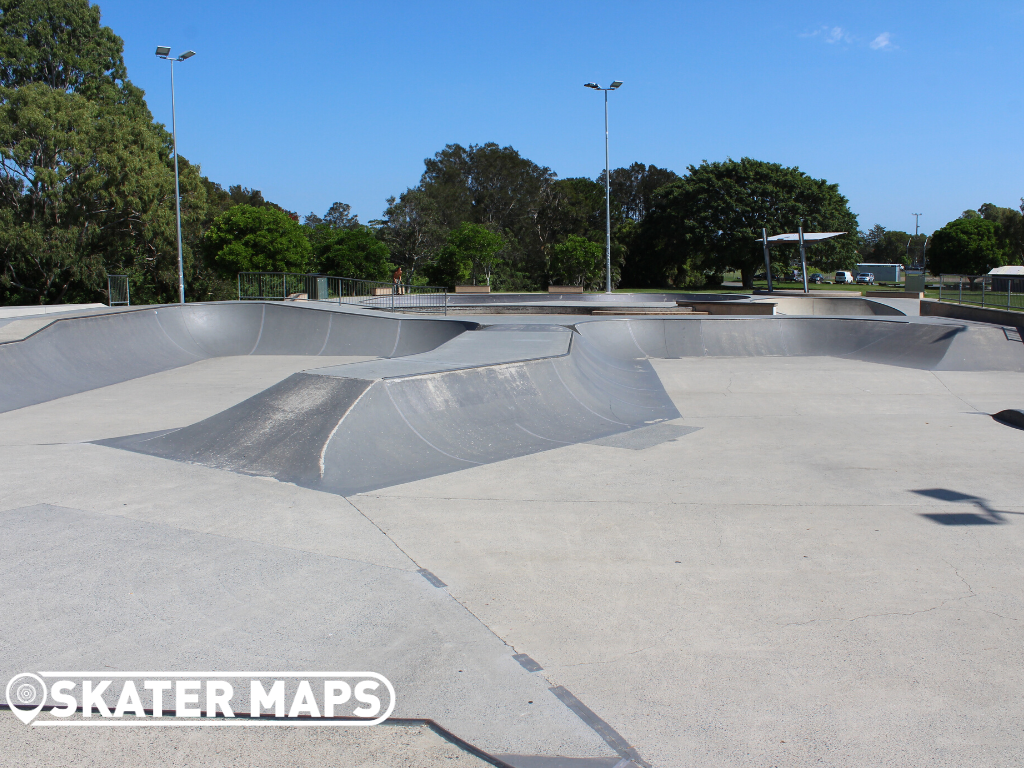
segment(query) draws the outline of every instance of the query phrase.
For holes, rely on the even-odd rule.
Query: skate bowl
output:
[[[169,459],[261,476],[346,495],[596,439],[679,417],[649,360],[694,357],[833,357],[926,370],[1024,371],[1024,346],[1008,341],[1001,328],[953,321],[897,317],[703,317],[699,319],[596,319],[526,324],[500,322],[487,325],[451,319],[395,317],[306,305],[228,303],[152,309],[59,321],[23,341],[0,345],[3,375],[0,408],[8,410],[216,356],[294,354],[310,356],[311,367],[208,419],[165,434],[126,435],[103,444]],[[316,368],[316,355],[365,354],[377,360]]]
[[[358,310],[341,313],[312,304],[256,303],[229,302],[149,307],[66,318],[58,317],[22,339],[0,343],[0,413],[213,358],[238,355],[368,355],[384,357],[399,357],[432,349],[476,324],[420,318],[415,320]]]
[[[943,747],[950,732],[976,733],[998,721],[997,759],[1010,764],[1020,751],[1021,716],[1004,705],[1021,687],[1014,656],[1021,577],[1020,417],[1024,347],[1013,328],[954,318],[855,313],[852,299],[833,316],[805,312],[754,317],[411,316],[309,302],[204,304],[92,311],[17,328],[0,345],[4,517],[8,675],[26,669],[335,669],[378,669],[399,691],[395,729],[428,717],[499,764],[523,768],[602,768],[734,763],[797,764],[846,753],[851,764],[883,764],[899,742],[910,764],[984,764],[994,753],[989,743]],[[290,755],[318,746],[294,741],[289,728]],[[362,729],[396,740],[410,732]],[[936,686],[922,698],[920,679]]]

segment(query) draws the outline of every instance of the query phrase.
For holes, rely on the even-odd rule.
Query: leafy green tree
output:
[[[997,222],[979,218],[960,218],[948,223],[942,228],[934,232],[928,251],[929,270],[936,275],[944,273],[977,275],[984,274],[993,268],[1006,265],[1009,256],[1001,237],[1000,227]]]
[[[323,218],[311,212],[305,217],[304,224],[310,227],[316,227],[324,224],[333,229],[340,229],[356,227],[360,226],[357,215],[351,213],[351,205],[335,201]]]
[[[123,42],[110,28],[100,25],[100,6],[93,6],[86,0],[0,0],[0,87],[16,88],[33,83],[42,84],[54,90],[82,96],[90,100],[131,106],[149,117],[141,90],[129,83],[123,57]]]
[[[595,241],[604,237],[605,225],[605,190],[602,184],[584,177],[554,180],[548,188],[544,202],[538,211],[537,226],[544,244],[560,242],[570,235],[576,235]],[[616,227],[621,220],[620,210],[616,202],[612,212]]]
[[[1003,248],[1007,253],[1007,260],[1009,264],[1024,265],[1024,214],[1024,203],[1019,211],[1009,208],[1005,208],[986,203],[979,207],[979,212],[983,219],[995,222],[999,225],[999,237]]]
[[[178,282],[173,213],[173,178],[164,134],[134,108],[95,101],[38,82],[15,88],[0,88],[0,202],[7,224],[0,248],[4,265],[0,287],[9,303],[95,300],[104,288],[107,271],[134,273],[140,297],[153,290],[159,294]],[[182,216],[191,217],[202,200],[194,175],[185,173],[182,180],[187,198]]]
[[[657,189],[679,179],[679,175],[670,170],[640,163],[633,163],[627,168],[613,169],[610,174],[611,201],[621,210],[622,215],[636,222],[642,221],[650,209],[653,195]],[[595,181],[603,188],[603,171]]]
[[[248,205],[236,205],[218,217],[207,231],[203,239],[204,252],[226,276],[231,276],[244,271],[287,272],[306,272],[310,264],[311,247],[300,225],[285,212],[269,207],[256,208]]]
[[[430,278],[439,285],[454,286],[471,281],[474,285],[481,281],[490,286],[492,274],[502,266],[501,252],[505,244],[504,238],[481,225],[465,222],[448,234],[445,246],[441,248],[435,264],[430,269]]]
[[[173,175],[169,134],[153,121],[140,91],[127,80],[120,38],[100,23],[99,8],[83,0],[0,1],[0,297],[4,303],[96,301],[104,298],[107,273],[129,274],[133,299],[143,301],[177,300],[177,257]],[[190,246],[190,238],[204,215],[206,199],[199,172],[180,157],[185,269],[189,282],[202,281],[202,269]]]
[[[439,220],[437,205],[432,197],[419,188],[411,188],[397,197],[389,197],[383,220],[370,222],[379,227],[378,236],[389,248],[392,260],[403,267],[407,279],[414,280],[433,262],[445,241],[445,231]]]
[[[464,223],[479,224],[493,233],[502,233],[505,243],[502,252],[504,264],[499,271],[513,283],[519,283],[525,274],[532,285],[538,285],[547,269],[544,235],[538,222],[556,176],[550,170],[522,157],[514,148],[488,143],[465,147],[453,143],[425,161],[425,169],[418,186],[409,190],[389,206],[382,225],[382,237],[391,247],[393,257],[400,263],[415,257],[414,269],[439,257],[447,234]]]
[[[605,269],[604,250],[601,245],[578,235],[569,235],[564,242],[553,246],[550,264],[550,275],[554,284],[561,285],[582,286],[586,289],[601,288]]]
[[[311,268],[319,274],[377,281],[389,281],[396,266],[390,261],[387,245],[380,241],[370,227],[335,228],[326,223],[315,226],[311,264]]]
[[[692,279],[697,272],[713,275],[739,269],[745,287],[752,288],[754,272],[763,267],[763,252],[759,243],[762,227],[770,234],[795,231],[802,224],[806,232],[841,231],[846,235],[808,248],[808,261],[825,270],[848,267],[856,260],[857,222],[838,186],[810,176],[794,168],[747,158],[690,166],[686,177],[660,188],[653,196],[652,209],[643,222],[644,234],[639,257],[647,262],[636,271],[646,274],[649,282],[660,283]]]

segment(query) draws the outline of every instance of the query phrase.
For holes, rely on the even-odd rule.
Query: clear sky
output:
[[[333,201],[348,202],[363,221],[381,216],[386,198],[418,183],[425,159],[449,143],[499,142],[563,176],[597,176],[604,167],[602,95],[583,88],[584,81],[625,81],[611,96],[611,167],[641,161],[683,172],[688,164],[747,156],[794,166],[839,185],[865,230],[874,224],[912,231],[916,211],[926,233],[984,202],[1017,207],[1024,191],[1024,2],[972,2],[603,2],[325,2],[104,0],[102,21],[123,38],[130,79],[144,90],[155,117],[170,126],[169,65],[153,56],[156,44],[199,53],[175,68],[180,151],[215,181],[260,189],[267,198],[301,214],[324,213]]]

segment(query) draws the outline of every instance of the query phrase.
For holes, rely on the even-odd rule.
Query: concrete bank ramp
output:
[[[241,355],[370,355],[389,358],[431,350],[477,324],[442,319],[410,318],[333,309],[326,305],[227,302],[150,307],[64,319],[56,316],[44,327],[19,340],[0,343],[0,413],[170,369],[213,357]]]
[[[886,303],[857,296],[848,298],[840,297],[831,297],[768,295],[754,298],[754,303],[769,302],[776,303],[776,314],[807,316],[901,316],[907,314]]]
[[[234,407],[194,425],[165,434],[120,438],[102,443],[147,454],[277,479],[345,495],[384,487],[571,444],[604,437],[679,416],[651,365],[645,360],[610,354],[567,327],[538,325],[492,328],[466,333],[431,352],[396,360],[356,363],[300,373]]]
[[[707,318],[687,320],[653,319],[630,319],[581,322],[576,325],[580,334],[610,354],[618,356],[634,355],[647,358],[676,358],[700,356],[756,357],[761,356],[833,356],[912,368],[938,370],[993,370],[1024,371],[1024,345],[1009,338],[1000,327],[968,323],[941,323],[907,319],[786,317],[773,316],[762,318]]]

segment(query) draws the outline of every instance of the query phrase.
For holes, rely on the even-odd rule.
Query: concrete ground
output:
[[[550,681],[566,686],[615,727],[650,763],[661,766],[874,765],[1018,765],[1024,758],[1024,649],[1020,644],[1024,591],[1021,455],[1024,433],[999,424],[986,415],[1020,399],[1021,374],[928,372],[826,358],[652,360],[691,432],[660,443],[623,434],[621,445],[574,445],[356,497],[351,500],[407,552],[450,584],[450,591],[503,639],[538,660]]]
[[[350,768],[485,768],[489,764],[441,737],[425,725],[384,725],[373,728],[142,728],[27,728],[7,711],[0,713],[0,753],[5,764],[23,766],[76,766],[80,768],[136,768],[140,766],[188,766],[192,768],[249,768],[253,766],[346,766]]]
[[[0,596],[3,679],[25,669],[67,666],[130,668],[353,668],[360,662],[396,683],[399,717],[428,717],[491,754],[589,757],[614,766],[622,755],[549,690],[569,690],[646,763],[657,766],[948,765],[1009,766],[1024,762],[1023,601],[1021,431],[995,423],[987,414],[1021,404],[1022,374],[921,371],[831,358],[707,358],[651,360],[683,418],[658,426],[345,498],[267,480],[157,459],[84,442],[190,424],[244,399],[296,371],[355,359],[220,358],[0,415],[0,572],[7,586]],[[104,760],[137,749],[147,765],[314,765],[460,765],[470,758],[412,725],[303,736],[290,729],[246,729],[243,737],[215,733],[41,736],[0,717],[0,746],[21,765]],[[531,673],[511,658],[524,652],[543,668]]]

